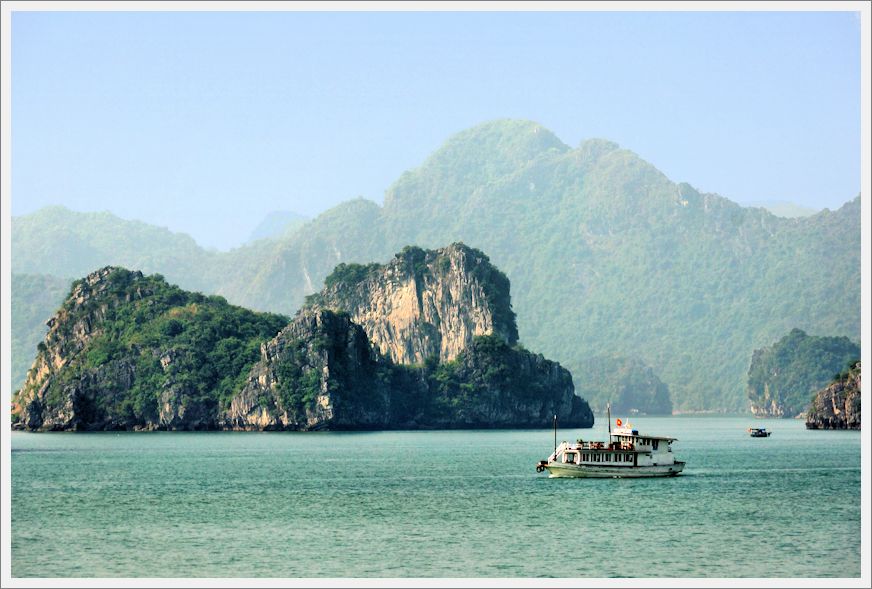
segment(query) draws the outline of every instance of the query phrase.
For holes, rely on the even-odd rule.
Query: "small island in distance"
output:
[[[167,283],[162,276],[106,266],[75,282],[68,297],[52,320],[23,387],[14,396],[14,428],[32,430],[321,430],[549,427],[555,414],[566,427],[592,427],[594,419],[588,403],[575,394],[571,375],[563,366],[520,347],[507,279],[481,251],[456,243],[436,251],[407,246],[387,264],[341,264],[326,278],[324,291],[311,296],[293,319],[277,314],[256,312],[228,304],[222,297],[189,292]]]

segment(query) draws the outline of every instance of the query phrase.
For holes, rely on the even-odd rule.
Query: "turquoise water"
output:
[[[634,420],[642,433],[678,436],[674,452],[687,463],[684,475],[668,479],[551,479],[535,473],[535,463],[552,452],[553,436],[550,430],[340,433],[152,433],[46,434],[12,433],[12,573],[14,577],[142,576],[151,577],[855,577],[860,576],[860,433],[807,431],[800,421],[683,416]],[[560,430],[557,439],[606,437],[601,424],[592,430]],[[752,440],[744,430],[751,425],[773,429],[772,438]]]

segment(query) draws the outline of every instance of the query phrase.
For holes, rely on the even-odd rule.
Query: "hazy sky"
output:
[[[454,133],[492,118],[523,118],[539,122],[572,147],[590,137],[606,137],[639,154],[671,178],[740,202],[783,200],[810,207],[835,209],[860,192],[860,25],[857,13],[293,13],[33,13],[12,15],[12,213],[19,216],[56,203],[81,211],[105,210],[191,234],[203,245],[224,248],[240,244],[267,212],[284,209],[311,215],[359,195],[381,202],[385,189],[405,170],[418,165]]]

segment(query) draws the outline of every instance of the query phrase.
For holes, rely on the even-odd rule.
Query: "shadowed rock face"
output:
[[[329,427],[333,429],[366,429],[386,427],[390,424],[386,411],[389,387],[377,377],[390,368],[371,350],[363,329],[351,321],[348,316],[325,311],[308,311],[300,314],[273,339],[261,346],[261,360],[252,368],[243,391],[234,398],[223,420],[223,426],[229,429],[258,430],[313,430]]]
[[[496,334],[510,344],[516,343],[518,335],[509,295],[509,281],[482,252],[458,243],[438,250],[424,250],[410,246],[385,265],[353,266],[341,265],[327,280],[327,285],[314,306],[347,312],[353,321],[363,327],[371,343],[384,355],[399,364],[421,363],[432,356],[443,362],[454,360],[460,352],[469,346],[476,335]]]
[[[536,354],[512,347],[496,336],[481,336],[457,355],[455,363],[439,364],[434,361],[414,366],[400,366],[372,349],[362,328],[345,315],[322,309],[309,309],[300,313],[278,336],[261,347],[261,360],[255,365],[242,392],[234,398],[221,424],[225,429],[270,430],[458,428],[548,427],[555,413],[566,427],[591,427],[594,417],[587,403],[575,394],[570,373],[558,364]]]
[[[571,373],[557,363],[525,350],[511,347],[494,336],[477,337],[470,347],[461,353],[454,364],[455,390],[449,389],[448,398],[459,408],[443,425],[447,427],[549,427],[556,414],[564,427],[591,427],[594,422],[593,414],[587,402],[575,394]],[[438,396],[439,391],[430,391],[431,395]]]
[[[858,361],[846,374],[817,393],[807,413],[805,426],[809,429],[861,429],[861,374],[860,365]]]

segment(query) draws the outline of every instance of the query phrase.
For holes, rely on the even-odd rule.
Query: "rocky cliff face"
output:
[[[208,297],[167,284],[162,278],[108,266],[75,283],[68,300],[54,317],[24,387],[16,394],[16,427],[33,430],[196,429],[278,430],[435,428],[549,427],[555,413],[565,427],[591,427],[594,418],[587,403],[575,394],[570,373],[556,363],[519,347],[506,279],[480,252],[458,244],[433,252],[408,247],[389,264],[337,268],[325,290],[293,319],[234,307],[220,297]],[[363,323],[359,325],[350,314],[329,310],[327,306],[351,309]]]
[[[480,336],[452,362],[443,365],[433,361],[417,366],[401,366],[382,356],[369,345],[364,331],[347,316],[319,308],[303,311],[277,337],[262,346],[261,359],[252,370],[244,390],[232,400],[229,411],[222,417],[222,427],[229,429],[266,430],[370,429],[548,427],[555,413],[566,427],[591,427],[594,417],[587,403],[575,394],[570,373],[558,364],[530,352],[511,347],[496,336]]]
[[[92,340],[102,335],[105,318],[110,309],[125,302],[127,297],[121,298],[109,292],[113,282],[108,279],[115,269],[107,266],[74,283],[71,293],[57,314],[47,322],[49,331],[38,347],[38,353],[25,382],[15,401],[18,411],[19,423],[30,429],[57,430],[86,428],[94,406],[93,392],[104,384],[113,384],[121,395],[129,385],[132,368],[130,364],[124,361],[107,363],[99,372],[82,373],[77,370],[63,374],[64,368],[83,352]],[[138,287],[133,296],[141,298],[150,294],[147,288]],[[142,278],[142,274],[137,272],[132,277],[135,282]]]
[[[115,267],[105,267],[76,282],[63,306],[48,323],[49,329],[26,380],[14,398],[13,419],[17,427],[33,430],[214,429],[219,409],[241,371],[246,373],[260,342],[275,334],[288,319],[279,315],[259,314],[229,305],[223,299],[187,292],[166,283],[159,275],[149,276]]]
[[[850,370],[828,386],[818,392],[808,410],[806,418],[806,428],[811,429],[861,429],[861,367],[858,361]]]
[[[326,279],[326,288],[313,301],[314,306],[333,309],[348,313],[353,321],[363,327],[371,343],[384,355],[399,364],[419,364],[432,357],[438,358],[440,362],[450,361],[471,344],[476,335],[496,334],[510,344],[514,344],[518,337],[514,314],[511,309],[508,278],[494,267],[484,253],[459,243],[436,250],[425,250],[415,247],[407,247],[386,265],[341,265]]]
[[[326,427],[333,429],[367,429],[387,426],[388,387],[377,377],[386,367],[380,358],[372,351],[362,328],[351,322],[348,316],[323,310],[302,312],[273,339],[261,346],[261,359],[252,369],[241,393],[233,398],[229,409],[222,418],[223,426],[229,429],[258,430],[314,430]]]

